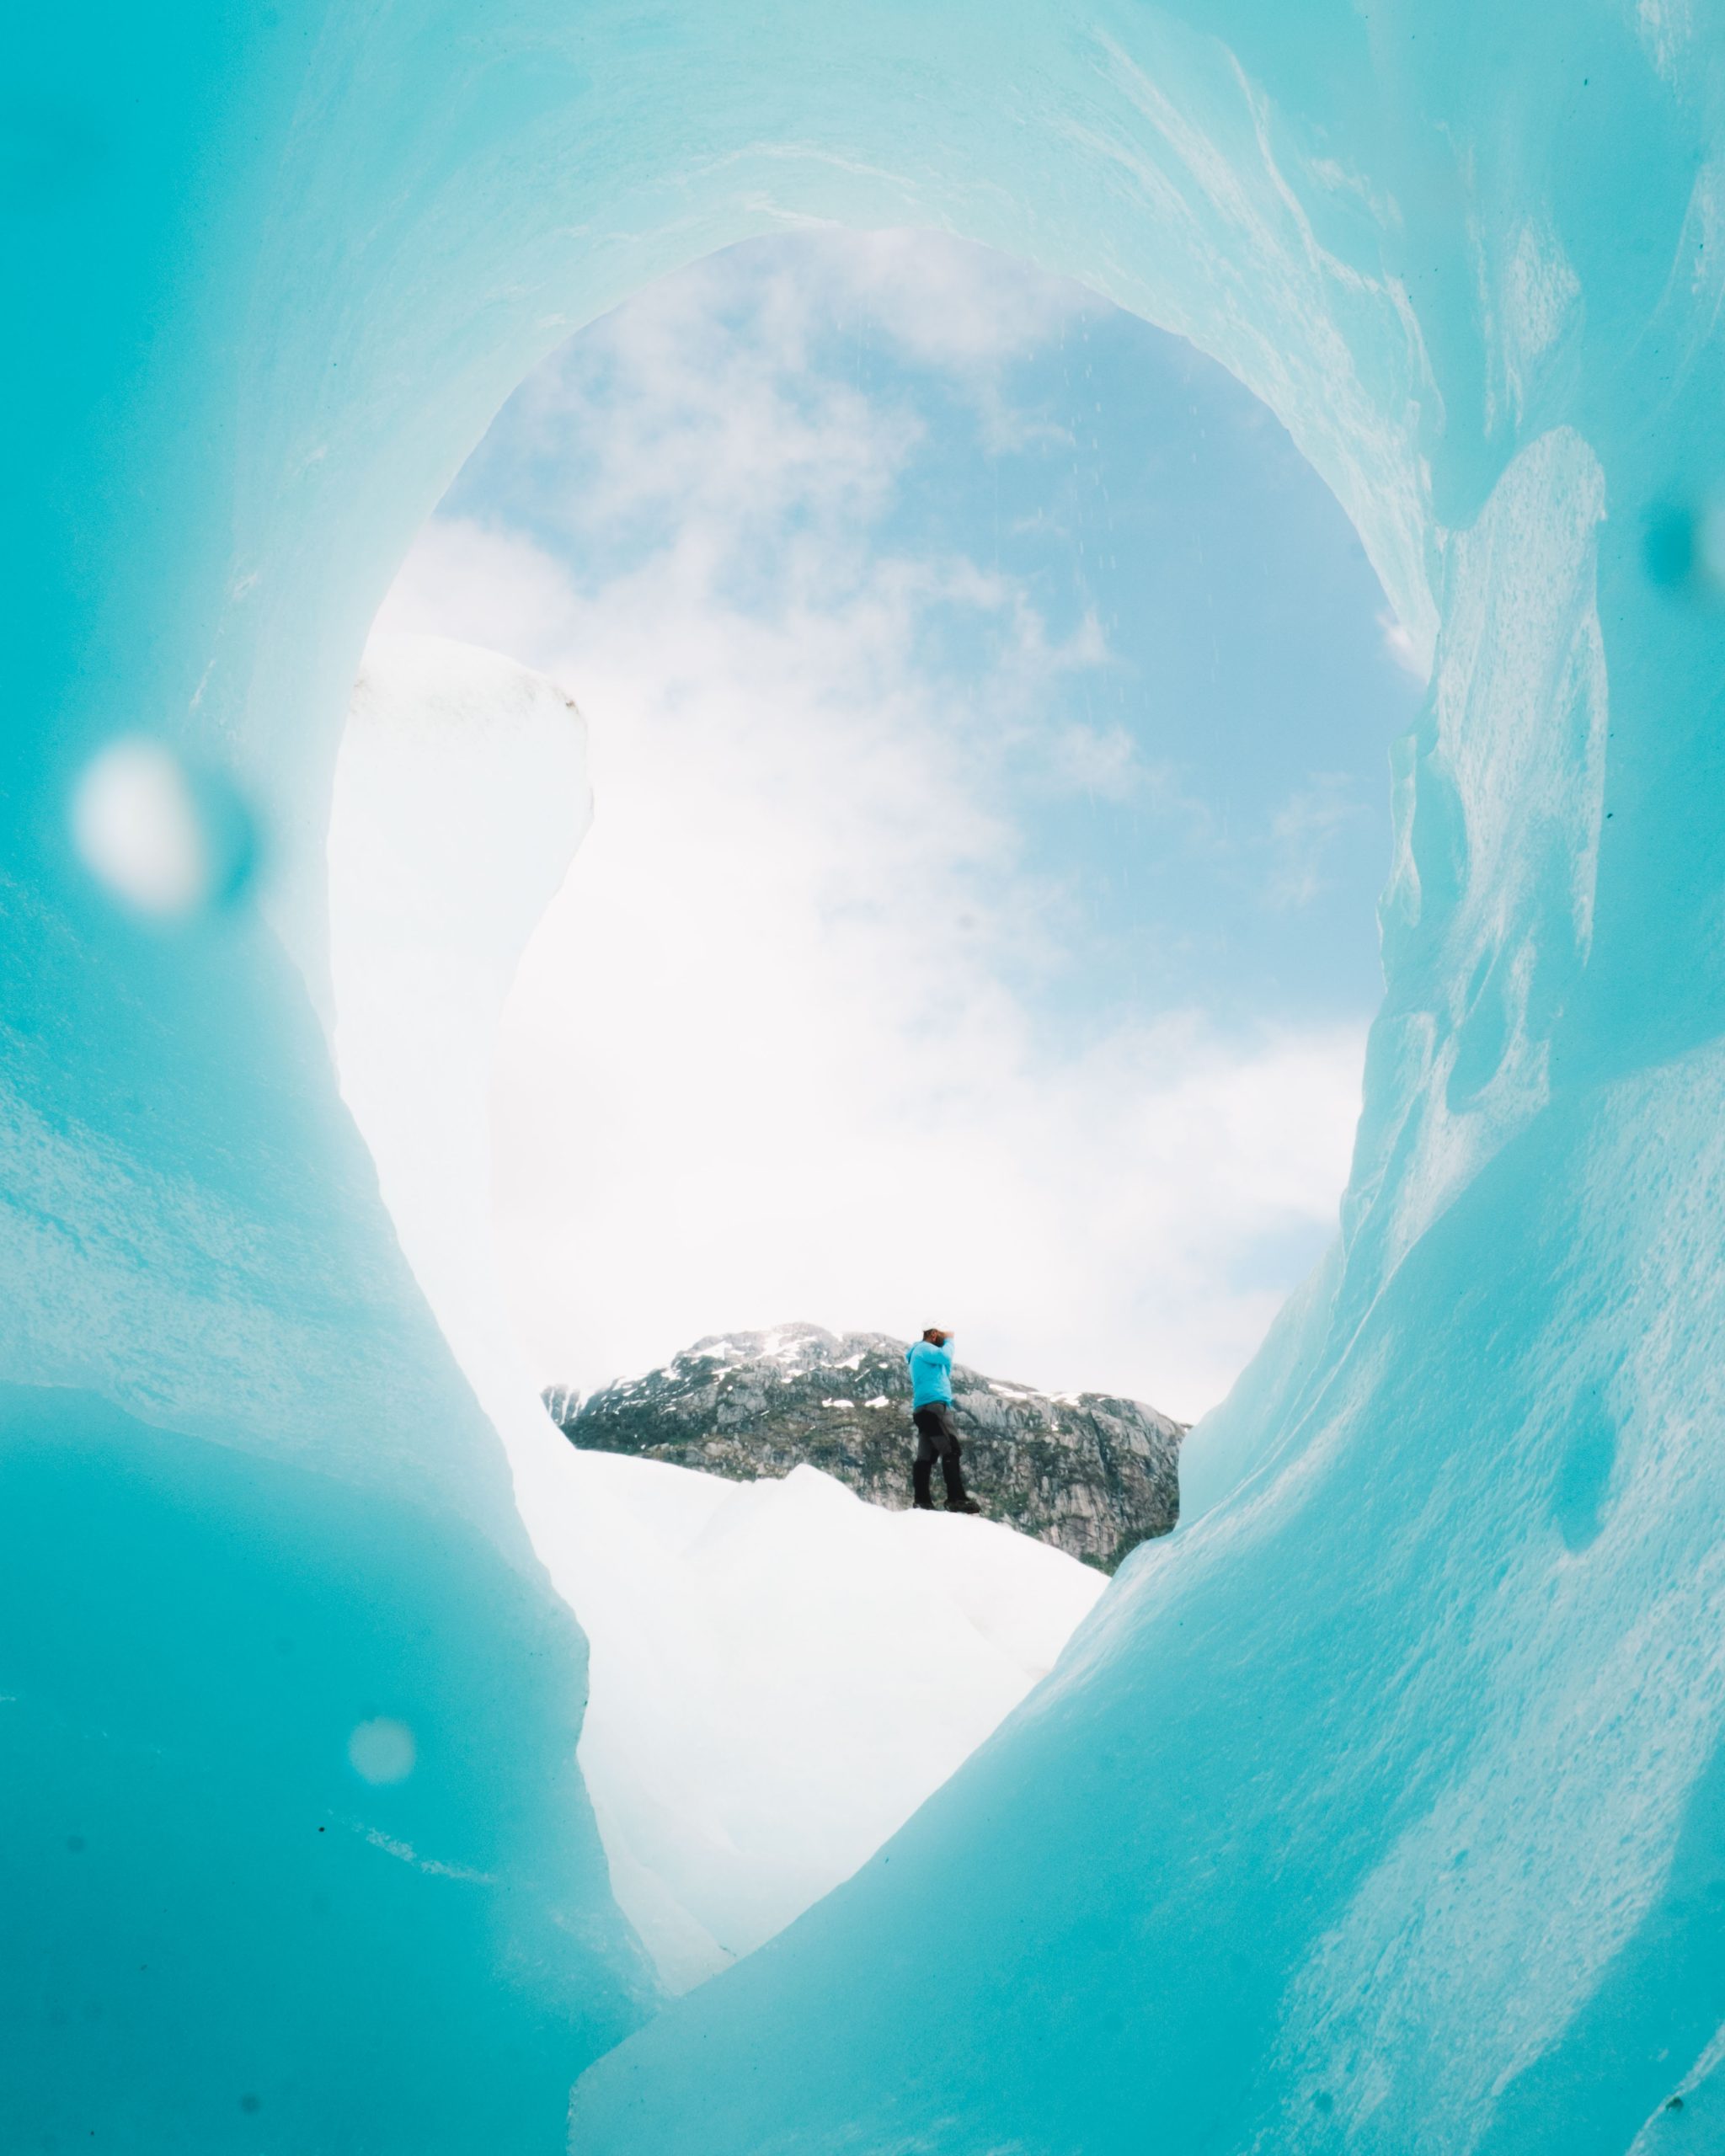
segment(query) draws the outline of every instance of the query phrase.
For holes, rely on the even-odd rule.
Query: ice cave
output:
[[[453,0],[419,8],[179,5],[43,12],[13,34],[5,200],[17,265],[9,581],[21,690],[7,735],[4,978],[6,2004],[0,2107],[8,2149],[975,2156],[1359,2151],[1458,2156],[1725,2148],[1725,1683],[1719,1650],[1722,895],[1725,22],[1710,0],[1600,0],[1567,11],[1420,0],[772,8]],[[391,1166],[338,1086],[342,988],[389,937],[331,939],[326,852],[350,695],[371,619],[417,530],[515,385],[569,334],[666,271],[757,233],[814,225],[946,231],[1075,279],[1220,361],[1276,414],[1349,516],[1431,685],[1395,756],[1396,856],[1380,913],[1386,979],[1339,1240],[1183,1454],[1181,1527],[1128,1561],[1046,1680],[857,1875],[736,1965],[674,1999],[616,1897],[579,1764],[587,1649],[515,1508],[523,1460],[457,1236],[386,1209]],[[451,927],[450,974],[471,999],[544,894],[526,853]],[[441,975],[406,1002],[451,1059],[433,1119],[466,1082]]]

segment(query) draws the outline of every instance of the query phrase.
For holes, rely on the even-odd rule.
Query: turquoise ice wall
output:
[[[501,1458],[412,1291],[316,1027],[320,825],[348,680],[393,563],[500,399],[545,349],[659,270],[788,217],[943,225],[1076,275],[1214,352],[1272,403],[1345,504],[1434,674],[1426,716],[1396,759],[1399,851],[1383,914],[1388,979],[1341,1247],[1189,1455],[1187,1529],[1125,1574],[1056,1678],[860,1877],[746,1965],[653,2021],[582,2084],[574,2143],[583,2152],[1561,2151],[1725,2146],[1714,2056],[1725,2015],[1721,1390],[1722,636],[1691,520],[1717,472],[1725,255],[1721,11],[1698,0],[1596,4],[827,5],[181,5],[166,12],[71,7],[18,33],[11,83],[13,684],[0,943],[7,1721],[12,2046],[0,2079],[9,2145],[325,2150],[557,2148],[567,2084],[650,2008],[573,1778],[582,1656],[514,1527]],[[166,935],[126,920],[82,876],[64,841],[67,790],[92,748],[140,728],[227,771],[257,807],[270,849],[263,903]],[[379,1713],[415,1726],[419,1764],[398,1785],[355,1779],[346,1732]]]

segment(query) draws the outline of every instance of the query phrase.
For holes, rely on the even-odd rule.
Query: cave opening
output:
[[[1045,2148],[1646,2146],[1705,2124],[1720,2095],[1717,1960],[1705,1913],[1717,1860],[1721,1124],[1717,486],[1720,41],[1703,8],[1461,11],[1114,7],[570,9],[560,0],[366,10],[188,4],[174,14],[42,15],[21,59],[10,177],[19,242],[15,703],[5,783],[6,1430],[8,1834],[18,1943],[3,2108],[17,2145],[542,2149]],[[1212,355],[1265,401],[1349,514],[1433,685],[1397,755],[1384,969],[1340,1251],[1183,1449],[1181,1530],[1124,1568],[1050,1677],[854,1877],[734,1971],[668,2006],[619,1912],[578,1766],[586,1649],[521,1529],[534,1373],[494,1385],[457,1296],[427,1311],[428,1258],[337,1095],[327,1046],[325,811],[357,661],[389,579],[510,391],[579,326],[715,248],[809,221],[943,227],[1065,274]],[[929,2002],[961,2042],[906,2041]]]
[[[889,1545],[795,1469],[822,1468],[879,1506],[910,1499],[901,1341],[943,1310],[973,1388],[959,1402],[984,1513],[1103,1571],[1172,1518],[1178,1431],[1218,1399],[1335,1233],[1378,974],[1372,908],[1389,863],[1388,742],[1413,718],[1423,671],[1343,511],[1263,406],[1213,360],[1076,285],[941,234],[826,231],[746,242],[649,286],[553,353],[510,398],[411,550],[373,630],[338,767],[331,829],[330,926],[339,1066],[409,1255],[467,1375],[510,1445],[524,1518],[594,1652],[583,1760],[621,1900],[677,1988],[747,1951],[862,1863],[1050,1665],[1102,1584],[1055,1567],[953,1577],[948,1544]],[[962,1671],[915,1668],[917,1632],[963,1638]],[[603,1462],[547,1446],[539,1395],[573,1430]]]

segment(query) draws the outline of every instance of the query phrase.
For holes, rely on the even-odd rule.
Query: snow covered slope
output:
[[[778,1480],[739,1483],[662,1464],[568,1449],[568,1505],[555,1522],[538,1513],[537,1538],[590,1638],[591,1689],[579,1755],[610,1861],[613,1886],[672,1990],[681,1990],[756,1947],[857,1868],[966,1758],[1048,1669],[1106,1584],[1095,1570],[1007,1528],[973,1518],[883,1510],[809,1465]]]

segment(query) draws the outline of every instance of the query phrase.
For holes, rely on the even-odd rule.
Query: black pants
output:
[[[944,1405],[934,1404],[914,1410],[912,1419],[921,1438],[913,1465],[913,1489],[916,1505],[925,1508],[932,1506],[931,1485],[932,1464],[937,1458],[942,1465],[948,1507],[962,1505],[966,1498],[960,1469],[960,1444]]]

